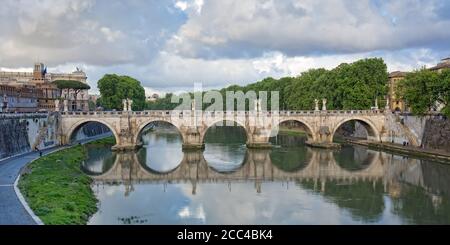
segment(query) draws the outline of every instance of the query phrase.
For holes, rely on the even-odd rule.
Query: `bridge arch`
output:
[[[286,174],[298,172],[302,171],[312,164],[314,158],[313,157],[314,152],[308,147],[303,147],[301,148],[296,148],[290,151],[282,148],[278,149],[279,148],[273,148],[270,152],[268,157],[272,165],[280,171]]]
[[[76,132],[84,126],[89,123],[96,122],[94,123],[99,123],[109,128],[113,135],[114,135],[116,142],[116,144],[120,144],[120,138],[118,133],[115,129],[114,126],[111,125],[107,122],[100,119],[90,118],[88,119],[81,120],[73,124],[69,129],[67,134],[66,135],[66,142],[64,142],[68,144],[71,143],[71,139],[74,133]]]
[[[206,127],[205,128],[201,134],[201,142],[204,143],[205,143],[205,138],[207,133],[211,128],[219,123],[231,122],[238,126],[235,127],[241,127],[245,130],[245,134],[247,141],[250,139],[251,139],[251,137],[250,133],[246,127],[243,123],[238,121],[238,120],[222,118],[207,123]]]
[[[170,121],[171,120],[159,119],[153,119],[145,121],[139,125],[136,131],[133,141],[137,145],[139,145],[141,142],[140,138],[141,138],[143,130],[152,123],[161,122],[167,123],[175,127],[179,133],[181,137],[183,144],[184,142],[184,136],[181,129],[177,124]]]
[[[280,120],[276,126],[280,127],[283,123],[290,122],[290,121],[299,123],[303,126],[304,126],[308,139],[309,140],[316,141],[316,136],[314,132],[313,127],[305,121],[300,119],[293,119],[287,118],[289,119],[284,119]],[[272,132],[273,134],[273,129]]]
[[[380,133],[376,126],[375,125],[371,120],[361,117],[353,117],[342,120],[336,124],[331,135],[331,140],[333,140],[338,129],[346,123],[348,122],[355,121],[361,123],[366,130],[367,130],[367,134],[368,140],[370,140],[379,141],[380,137]]]

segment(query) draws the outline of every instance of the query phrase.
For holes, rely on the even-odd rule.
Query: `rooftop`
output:
[[[389,75],[389,78],[401,77],[405,77],[407,74],[407,72],[395,71],[393,73],[392,71]]]
[[[430,68],[430,70],[438,70],[446,68],[450,68],[450,57],[449,57],[442,59],[440,63],[435,66]]]

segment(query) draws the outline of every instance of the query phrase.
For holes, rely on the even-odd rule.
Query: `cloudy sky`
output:
[[[51,72],[69,72],[79,67],[87,72],[89,82],[96,92],[96,82],[106,73],[113,73],[130,75],[140,80],[149,92],[192,90],[195,82],[201,82],[205,88],[217,88],[232,84],[246,84],[268,77],[294,76],[308,69],[319,67],[331,68],[343,62],[351,62],[361,58],[372,57],[384,57],[390,71],[405,70],[434,65],[442,58],[450,55],[450,1],[432,0],[398,0],[394,1],[368,0],[165,0],[2,0],[0,11],[0,70],[27,70],[38,60],[48,65]]]

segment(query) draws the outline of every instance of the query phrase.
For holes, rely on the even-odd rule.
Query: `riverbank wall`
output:
[[[54,147],[60,145],[59,134],[59,114],[55,113],[27,113],[19,114],[11,113],[1,114],[0,112],[0,160],[37,150],[42,150]],[[104,125],[97,123],[88,123],[78,130],[74,138],[77,141],[104,134],[111,131]]]
[[[431,115],[419,116],[396,114],[390,113],[386,115],[386,123],[380,139],[382,142],[400,145],[406,144],[409,146],[414,146],[425,150],[450,152],[450,120],[442,115]],[[344,138],[356,138],[363,139],[367,138],[367,129],[360,123],[356,121],[354,127],[344,127],[339,131]]]
[[[53,147],[59,144],[57,138],[58,120],[58,116],[55,114],[32,113],[30,114],[0,114],[0,159],[2,159],[29,152],[35,149],[45,149]]]

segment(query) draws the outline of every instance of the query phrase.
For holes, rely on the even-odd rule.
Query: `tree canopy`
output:
[[[397,96],[403,99],[411,109],[414,114],[422,115],[430,111],[437,110],[439,106],[443,106],[442,112],[446,115],[450,117],[450,108],[449,104],[450,98],[450,69],[444,70],[440,73],[423,68],[407,74],[406,78],[400,81],[397,88]]]
[[[330,70],[322,69],[313,69],[303,73],[299,76],[291,79],[291,81],[284,90],[284,97],[287,109],[304,110],[310,110],[314,108],[314,99],[327,99],[327,108],[332,109],[370,109],[374,104],[376,97],[380,102],[384,100],[387,93],[387,88],[388,76],[387,67],[382,59],[376,58],[360,60],[350,64],[343,63],[334,69]],[[383,107],[383,102],[379,104]]]
[[[132,77],[126,76],[121,76],[114,74],[107,74],[98,81],[98,88],[100,92],[101,96],[99,99],[99,105],[106,109],[111,109],[122,110],[123,108],[122,99],[133,99],[132,110],[144,110],[146,105],[145,91],[140,82]]]
[[[297,77],[284,77],[279,79],[275,79],[270,77],[258,82],[244,86],[234,85],[224,88],[219,91],[222,95],[225,109],[227,91],[242,91],[245,93],[249,91],[254,91],[258,94],[261,91],[268,91],[268,108],[271,108],[271,91],[279,91],[279,108],[283,110],[313,110],[315,105],[314,100],[327,99],[327,108],[332,109],[370,109],[374,104],[375,99],[378,98],[380,108],[384,106],[387,93],[387,88],[388,76],[387,67],[382,59],[378,58],[371,58],[362,60],[349,64],[344,63],[331,70],[321,69],[312,69],[303,73]],[[161,104],[157,103],[152,103],[152,109],[160,109]],[[164,98],[164,104],[170,102],[170,99]],[[249,109],[249,103],[247,100],[245,108]]]
[[[87,84],[79,81],[71,80],[57,80],[53,82],[57,87],[59,89],[68,89],[81,90],[85,90],[83,89],[89,90],[91,87]]]

